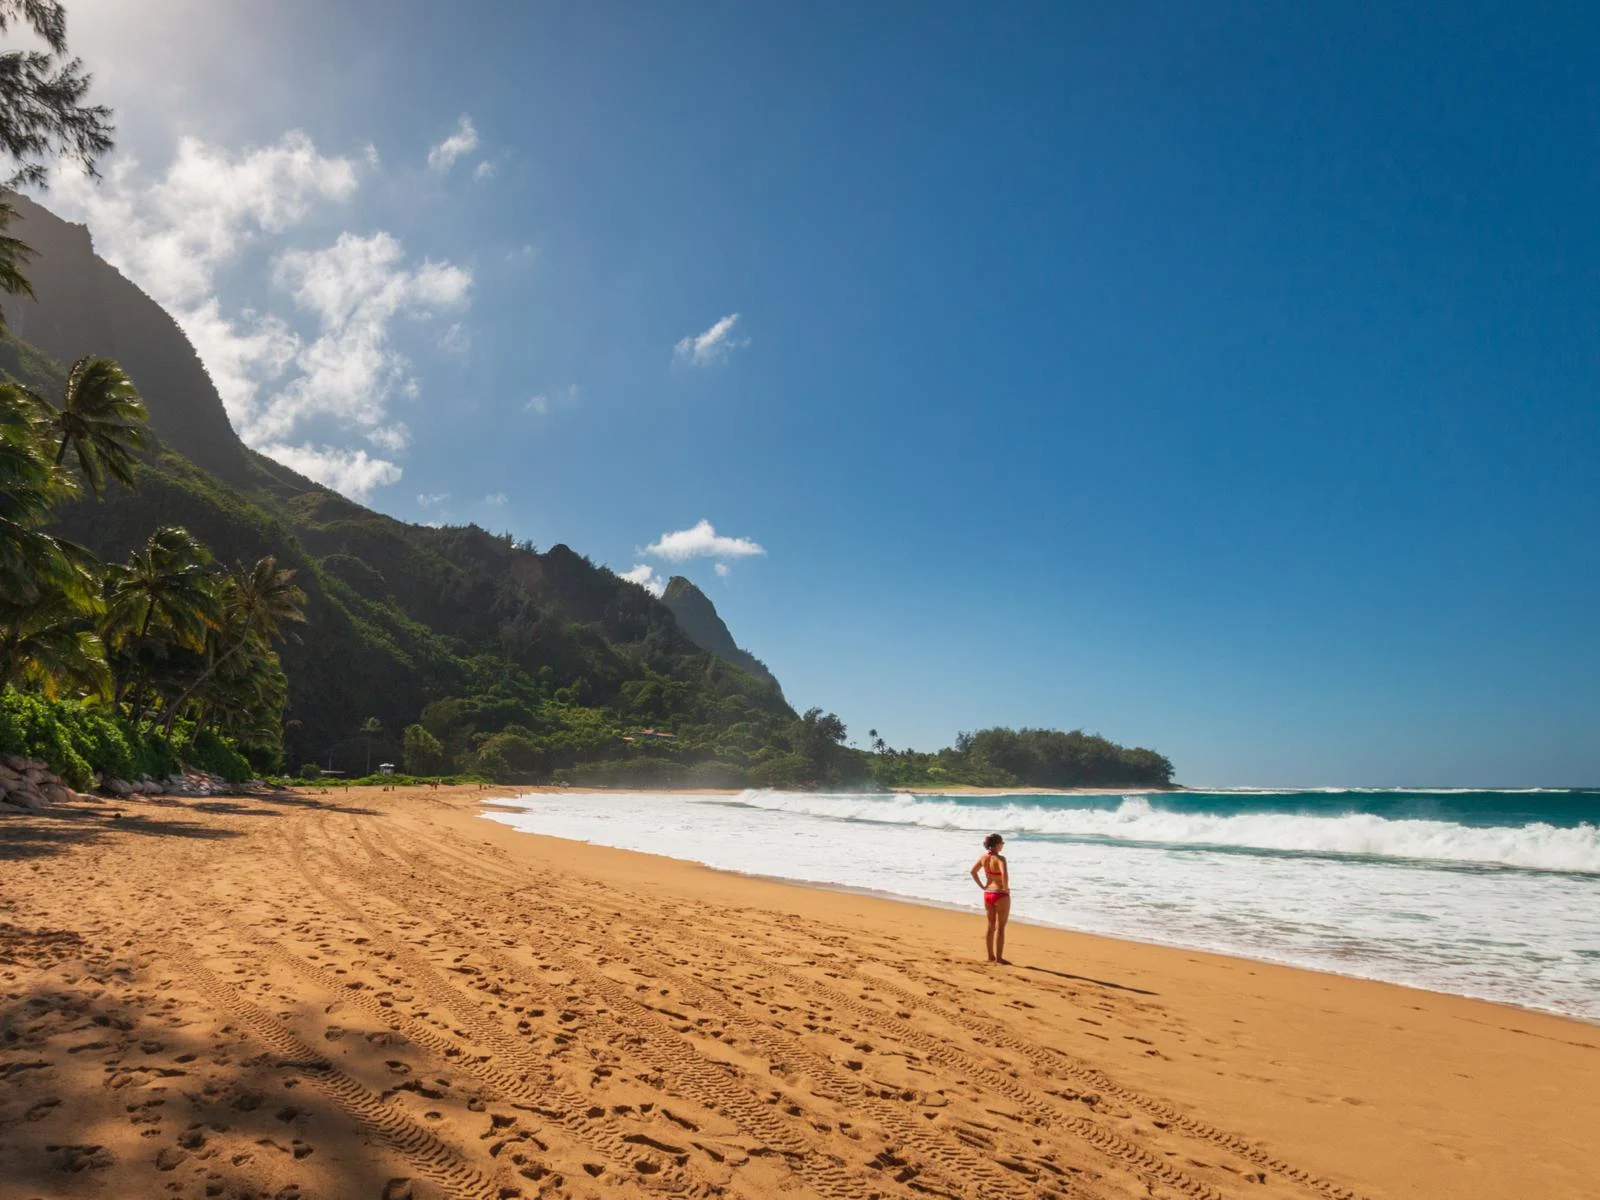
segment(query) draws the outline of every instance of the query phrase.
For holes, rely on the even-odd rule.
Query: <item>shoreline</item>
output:
[[[0,823],[0,978],[8,1040],[0,1046],[0,1174],[27,1196],[303,1194],[601,1198],[642,1193],[811,1198],[1046,1197],[1491,1200],[1520,1195],[1579,1200],[1592,1196],[1591,1131],[1600,1124],[1600,1030],[1576,1020],[1391,984],[1014,922],[1005,970],[981,963],[982,918],[970,911],[723,872],[680,860],[525,833],[483,818],[485,803],[527,794],[527,788],[361,788],[225,798],[91,803]]]
[[[1008,924],[1013,928],[1021,926],[1101,940],[1115,944],[1210,956],[1248,965],[1265,966],[1348,981],[1377,984],[1433,997],[1463,1000],[1492,1006],[1511,1014],[1529,1014],[1573,1022],[1600,1032],[1600,1019],[1462,992],[1451,992],[1418,984],[1246,954],[1237,951],[1155,939],[1108,934],[1014,914]],[[885,890],[716,867],[701,861],[616,847],[570,838],[512,829],[523,836],[543,837],[558,843],[590,847],[700,869],[731,878],[844,895],[975,917],[982,915],[976,907],[943,902]],[[483,807],[508,812],[524,812],[486,800]]]
[[[1078,898],[1035,898],[1036,911],[1023,904],[1013,911],[1010,923],[1166,949],[1217,955],[1235,960],[1396,987],[1420,994],[1473,1000],[1517,1013],[1537,1013],[1600,1028],[1600,1015],[1592,990],[1546,989],[1537,976],[1520,976],[1520,986],[1512,986],[1501,962],[1469,953],[1469,947],[1453,946],[1461,955],[1458,970],[1428,970],[1394,949],[1394,942],[1374,941],[1361,952],[1320,952],[1305,943],[1254,937],[1236,927],[1224,931],[1238,936],[1206,936],[1206,928],[1094,920],[1094,892]],[[925,877],[906,878],[907,890],[837,882],[854,874],[831,874],[846,860],[748,854],[738,839],[704,842],[698,837],[641,838],[613,828],[613,822],[540,821],[541,829],[516,826],[500,818],[526,816],[529,809],[519,803],[492,802],[483,804],[483,814],[515,831],[696,866],[733,877],[864,896],[960,913],[967,909],[949,888],[929,887]],[[612,792],[636,799],[625,811],[629,830],[650,819],[651,800],[668,794],[653,792]],[[523,789],[522,797],[565,795],[592,797],[606,792],[576,792],[570,789],[545,789],[535,795]],[[679,791],[678,797],[721,794]]]
[[[919,786],[880,790],[847,790],[835,792],[819,791],[815,794],[838,795],[980,795],[1097,796],[1137,794],[1178,793],[1189,790],[1181,787],[1099,788],[1076,788],[1062,789],[1019,786],[1004,788],[982,787],[974,785]],[[542,784],[538,785],[507,785],[517,788],[519,794],[648,794],[675,795],[740,795],[748,791],[776,790],[756,788],[713,788],[658,786],[640,787]]]

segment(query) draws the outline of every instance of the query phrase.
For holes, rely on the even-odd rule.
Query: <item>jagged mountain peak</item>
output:
[[[670,578],[661,600],[672,612],[683,632],[698,646],[766,682],[781,693],[780,685],[765,664],[737,645],[710,598],[689,579],[676,575]]]

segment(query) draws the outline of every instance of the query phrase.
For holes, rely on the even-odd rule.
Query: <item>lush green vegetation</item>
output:
[[[794,716],[774,687],[698,648],[650,594],[560,546],[544,553],[476,528],[418,529],[369,512],[259,459],[251,488],[230,487],[151,438],[138,462],[137,487],[100,504],[93,484],[132,476],[133,462],[63,454],[40,394],[69,387],[70,379],[34,348],[8,337],[0,349],[0,367],[11,377],[2,411],[32,473],[24,519],[14,531],[37,551],[32,568],[19,574],[1,667],[16,686],[100,699],[137,726],[156,726],[169,738],[191,727],[223,733],[265,769],[314,763],[345,776],[364,775],[380,762],[406,763],[429,773],[475,771],[505,779],[536,780],[597,760],[659,778],[662,761],[721,779],[741,779],[749,763],[778,752]],[[101,442],[137,450],[143,433],[137,410],[108,425]],[[128,401],[120,379],[80,368],[77,375],[115,383],[118,405]],[[44,632],[55,638],[55,659],[46,664]],[[225,573],[216,561],[253,563]]]
[[[280,759],[285,680],[273,646],[289,624],[302,620],[303,595],[270,555],[232,572],[215,568],[208,550],[178,526],[156,528],[126,561],[107,564],[46,528],[58,505],[81,492],[98,502],[111,481],[132,487],[137,454],[146,444],[146,412],[129,379],[110,360],[85,358],[66,374],[59,403],[14,380],[0,385],[0,697],[4,718],[0,749],[42,758],[73,785],[86,788],[95,774],[124,778],[169,773],[180,761],[239,780]]]
[[[1041,729],[1016,730],[996,727],[959,735],[954,746],[932,754],[891,748],[872,730],[871,777],[882,788],[935,787],[943,785],[1060,788],[1089,787],[1171,787],[1173,767],[1168,759],[1149,749],[1124,747],[1097,735]]]

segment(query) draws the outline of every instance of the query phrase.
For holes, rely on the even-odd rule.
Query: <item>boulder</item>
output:
[[[26,769],[27,760],[18,755],[6,754],[0,757],[0,762],[8,771],[19,774]]]
[[[44,800],[40,793],[31,786],[26,785],[22,787],[8,792],[6,798],[7,802],[31,810],[35,810],[44,807]]]
[[[77,793],[72,789],[63,783],[56,781],[42,784],[39,788],[39,793],[47,804],[65,804],[77,799]]]
[[[101,788],[120,798],[125,798],[134,792],[133,786],[126,781],[116,778],[107,778],[102,781]]]

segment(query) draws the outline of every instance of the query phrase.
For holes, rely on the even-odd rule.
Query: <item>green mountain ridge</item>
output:
[[[458,701],[455,727],[442,729],[464,751],[509,728],[523,759],[512,771],[532,777],[582,762],[671,753],[683,763],[722,761],[740,768],[759,757],[795,718],[769,672],[754,673],[696,643],[668,608],[641,588],[559,544],[544,552],[473,526],[438,529],[408,524],[367,509],[249,449],[239,439],[204,365],[173,317],[95,253],[89,231],[20,196],[10,198],[20,214],[10,229],[36,252],[28,272],[37,299],[7,296],[0,370],[51,393],[59,388],[65,364],[87,353],[117,358],[143,394],[159,446],[141,470],[139,488],[68,506],[60,531],[107,560],[120,559],[160,524],[184,525],[226,563],[274,553],[307,592],[306,626],[280,653],[290,684],[284,750],[289,766],[309,761],[357,771],[373,753],[399,760],[400,733],[436,701]],[[619,735],[636,723],[676,730],[676,746],[639,748]],[[374,715],[387,731],[375,744],[357,729]]]

